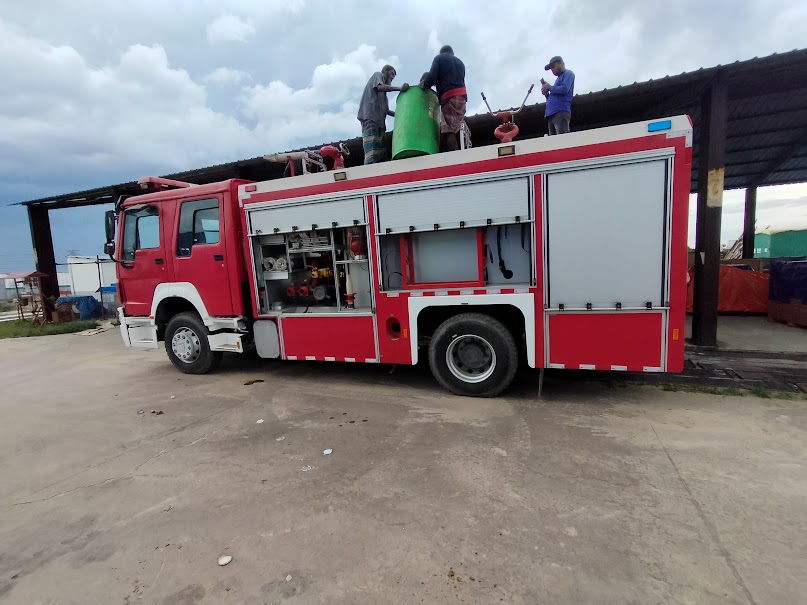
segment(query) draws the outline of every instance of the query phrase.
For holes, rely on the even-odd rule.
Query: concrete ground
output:
[[[721,315],[718,319],[718,348],[723,350],[738,351],[748,351],[768,353],[801,354],[807,354],[807,329],[768,320],[767,316],[743,316]],[[687,316],[686,334],[691,335],[692,316]]]
[[[88,337],[72,335],[1,341],[2,394],[0,406],[0,603],[32,605],[40,604],[377,603],[692,603],[783,604],[803,602],[807,589],[807,402],[667,392],[655,387],[571,381],[562,372],[548,375],[543,400],[536,399],[535,372],[524,372],[506,397],[492,400],[461,399],[441,392],[424,368],[349,365],[229,360],[218,374],[191,378],[174,371],[162,351],[126,351],[116,331]],[[225,568],[216,564],[222,554],[235,557]]]

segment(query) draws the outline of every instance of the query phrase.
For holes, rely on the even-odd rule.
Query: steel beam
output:
[[[717,319],[720,258],[720,243],[726,148],[728,93],[727,83],[723,72],[718,72],[709,89],[701,98],[701,127],[697,203],[697,211],[692,338],[694,344],[702,346],[717,346]]]
[[[48,210],[40,207],[28,206],[29,223],[33,247],[35,266],[36,270],[47,275],[42,280],[42,293],[46,298],[59,296],[58,277]],[[46,304],[43,310],[46,321],[52,321],[52,315]]]
[[[757,187],[750,187],[746,189],[744,217],[743,246],[743,259],[754,258],[754,244],[756,217],[756,211]]]
[[[702,84],[694,89],[690,87],[683,87],[675,94],[665,99],[660,103],[654,105],[645,111],[640,118],[642,120],[648,120],[663,117],[668,115],[675,110],[685,110],[697,103],[698,98],[702,95],[705,89],[708,89],[708,84]]]
[[[761,184],[789,160],[793,158],[801,148],[807,146],[807,126],[796,132],[791,142],[781,151],[777,157],[770,161],[766,167],[753,182],[753,186],[757,186]]]
[[[744,138],[750,138],[767,137],[771,135],[791,135],[794,129],[804,130],[804,124],[800,124],[785,128],[762,129],[740,132],[735,132],[727,137],[729,141]],[[788,142],[783,142],[783,146],[788,145]]]

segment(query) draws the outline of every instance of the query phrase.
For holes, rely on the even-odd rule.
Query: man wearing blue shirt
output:
[[[574,91],[575,74],[570,70],[566,69],[563,59],[559,56],[554,56],[545,67],[545,70],[551,70],[556,77],[555,83],[551,85],[542,79],[542,94],[547,98],[545,116],[547,120],[550,135],[562,134],[570,132],[571,104]]]

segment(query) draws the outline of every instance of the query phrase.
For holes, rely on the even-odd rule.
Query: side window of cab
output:
[[[158,207],[153,206],[126,209],[124,216],[122,259],[130,261],[136,259],[136,250],[160,248],[159,219]]]
[[[181,204],[177,240],[177,248],[176,253],[177,257],[191,257],[194,246],[209,244],[218,244],[220,240],[220,224],[219,199],[209,199],[188,201]]]

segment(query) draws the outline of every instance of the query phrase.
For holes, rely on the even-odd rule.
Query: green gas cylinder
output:
[[[430,89],[424,90],[415,85],[410,87],[407,91],[399,93],[396,103],[394,127],[392,145],[392,158],[395,160],[437,153],[439,149],[440,121],[440,109],[436,93]]]

